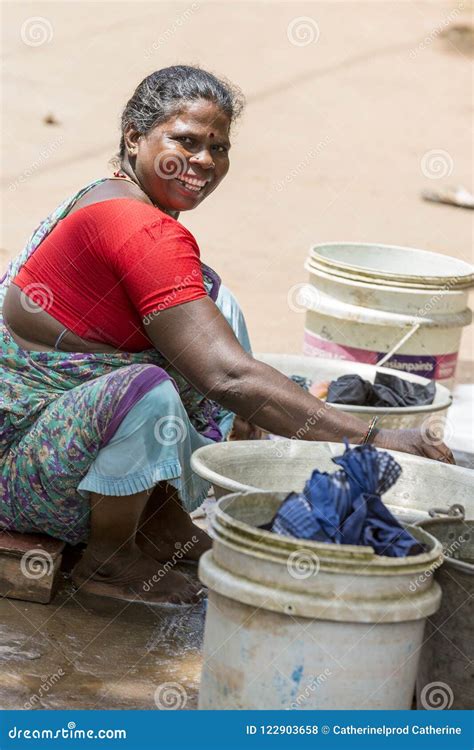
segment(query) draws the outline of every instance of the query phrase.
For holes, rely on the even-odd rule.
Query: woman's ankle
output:
[[[102,543],[90,544],[86,548],[83,555],[82,560],[98,565],[103,566],[110,562],[116,563],[118,561],[123,561],[132,559],[141,554],[138,546],[134,540],[123,544],[118,543],[114,545]]]

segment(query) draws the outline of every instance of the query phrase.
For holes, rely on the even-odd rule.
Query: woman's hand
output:
[[[375,447],[400,451],[455,465],[455,461],[451,450],[440,440],[439,436],[432,434],[427,430],[410,429],[398,430],[388,430],[380,429],[372,442]]]

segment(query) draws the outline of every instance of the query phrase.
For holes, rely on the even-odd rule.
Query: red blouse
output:
[[[206,296],[200,262],[200,251],[192,234],[176,220],[154,207],[134,199],[116,198],[86,206],[61,220],[30,257],[12,282],[66,327],[83,338],[106,343],[126,351],[141,351],[153,346],[146,332],[146,323],[161,310]]]

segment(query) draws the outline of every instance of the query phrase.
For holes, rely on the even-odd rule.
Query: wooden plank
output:
[[[24,535],[3,530],[0,534],[0,596],[11,598],[43,603],[50,603],[59,582],[62,553],[65,543],[44,535],[28,534]]]

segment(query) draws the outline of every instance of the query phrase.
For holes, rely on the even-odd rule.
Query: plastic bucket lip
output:
[[[437,292],[447,297],[462,297],[467,296],[467,288],[458,289],[453,287],[446,289],[444,285],[437,287],[420,287],[389,285],[385,284],[383,279],[377,282],[369,282],[366,278],[362,281],[356,280],[351,278],[345,274],[335,275],[328,267],[323,271],[312,267],[310,258],[306,258],[304,262],[304,269],[308,271],[315,276],[352,288],[361,288],[370,291],[385,292],[400,295],[406,295],[412,298],[415,293],[417,297],[426,297],[429,301]]]
[[[367,414],[373,416],[378,416],[381,420],[383,416],[398,415],[403,415],[405,416],[424,413],[431,414],[447,409],[452,403],[452,396],[450,395],[446,403],[433,406],[433,404],[429,405],[405,407],[374,407],[355,405],[329,403],[332,407],[336,408],[340,411],[345,411],[349,410],[354,413]]]
[[[207,458],[209,454],[224,454],[229,451],[238,451],[239,446],[252,448],[254,454],[261,449],[271,452],[276,450],[277,442],[266,440],[245,440],[232,443],[215,443],[198,448],[191,456],[191,467],[198,475],[211,483],[228,491],[228,494],[242,492],[256,492],[267,491],[260,487],[253,486],[226,476],[213,469],[209,468]],[[323,444],[329,447],[332,456],[341,455],[345,448],[344,444],[324,441],[314,442],[288,439],[284,439],[281,443],[297,446],[303,444],[310,446]],[[440,462],[392,450],[386,450],[398,460],[403,466],[404,460],[413,463],[422,462],[424,466],[431,465],[438,467]],[[454,471],[460,476],[472,483],[472,470],[463,467],[446,465],[445,471]]]
[[[271,587],[252,578],[245,578],[220,565],[214,558],[212,551],[207,551],[201,558],[199,564],[199,578],[212,591],[234,601],[260,609],[273,611],[292,616],[337,622],[382,624],[383,623],[398,623],[424,619],[438,610],[441,597],[441,588],[435,580],[427,590],[422,590],[412,599],[402,594],[398,597],[390,596],[386,598],[379,596],[372,599],[364,595],[355,599],[327,596],[315,592],[296,590],[292,586],[287,588]],[[401,581],[414,573],[408,570],[395,572],[393,576]],[[380,577],[390,578],[390,571],[387,570]],[[350,571],[340,571],[340,576],[348,575]],[[331,575],[331,573],[321,573],[321,575]]]
[[[218,500],[212,526],[216,530],[217,522],[234,531],[239,535],[242,546],[241,551],[251,555],[252,544],[247,542],[259,540],[270,555],[282,553],[281,558],[285,565],[289,554],[303,550],[313,552],[322,564],[326,562],[347,566],[351,570],[358,565],[369,566],[373,569],[380,568],[384,570],[419,572],[425,571],[427,565],[439,559],[442,552],[442,544],[435,536],[418,526],[406,526],[409,530],[423,541],[429,542],[431,546],[429,550],[420,554],[402,558],[377,555],[371,546],[332,544],[280,535],[240,521],[227,512],[227,506],[240,497],[247,495],[259,495],[284,499],[287,493],[277,493],[269,491],[259,490],[250,492],[237,492],[226,495]]]
[[[325,266],[343,269],[364,275],[410,282],[422,281],[435,284],[439,282],[445,284],[452,279],[452,287],[456,289],[456,283],[474,285],[474,267],[464,261],[421,249],[380,243],[362,243],[346,241],[312,244],[309,255]],[[413,262],[413,253],[419,256],[424,256],[421,260],[426,261],[427,267],[435,262],[441,265],[451,266],[453,270],[431,276],[421,269],[418,274],[408,274],[403,272],[389,271],[385,269],[359,263],[351,263],[344,259],[344,253],[365,249],[370,253],[374,249],[381,251],[385,250],[394,254],[396,253],[402,257],[406,254],[411,256],[410,260]],[[337,249],[341,251],[343,258],[337,258]]]
[[[307,258],[307,269],[317,275],[322,273],[326,273],[333,278],[343,278],[358,283],[363,283],[372,288],[380,288],[381,285],[396,290],[400,290],[404,289],[408,290],[417,291],[421,289],[420,284],[420,280],[414,281],[408,280],[399,276],[390,276],[388,273],[383,275],[377,275],[336,267],[319,261],[312,257]],[[465,280],[452,285],[448,291],[446,288],[449,284],[438,278],[434,278],[426,277],[423,282],[423,290],[432,292],[446,289],[446,291],[459,292],[473,287],[474,283],[467,276]]]
[[[399,407],[378,407],[336,404],[329,404],[333,407],[341,411],[348,411],[382,417],[384,415],[410,415],[414,414],[433,413],[447,409],[452,405],[453,397],[448,388],[440,384],[436,384],[436,395],[441,394],[442,397],[438,403],[419,406]],[[431,382],[429,379],[384,367],[379,368],[375,365],[367,365],[367,367],[388,375],[396,375],[402,379],[427,385]],[[332,365],[335,360],[327,360],[324,358],[304,357],[304,355],[288,355],[294,357],[300,357],[308,360],[308,364],[314,364],[315,371],[322,362],[330,361]],[[262,361],[266,361],[264,357],[282,356],[286,355],[275,355],[272,353],[256,353],[253,358],[257,359],[264,358]],[[353,362],[354,371],[361,367],[361,363]],[[346,360],[340,360],[345,364],[349,361]],[[300,374],[295,371],[295,375]]]

